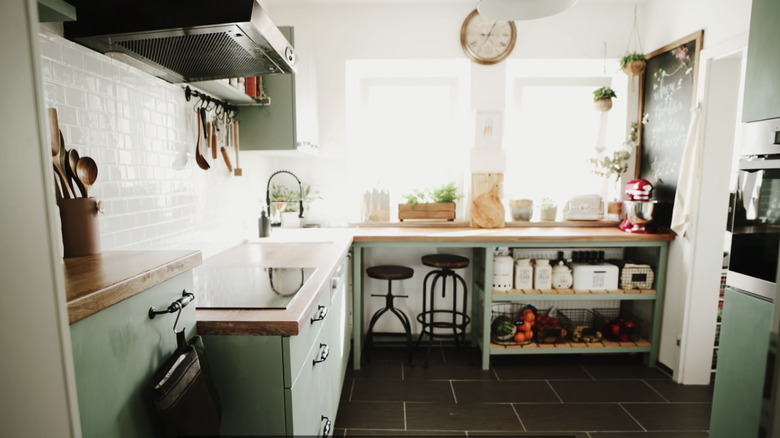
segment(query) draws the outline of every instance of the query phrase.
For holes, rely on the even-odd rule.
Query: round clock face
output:
[[[477,63],[488,65],[498,63],[509,55],[514,47],[516,39],[516,28],[514,22],[492,19],[480,14],[475,9],[465,19],[461,29],[461,44],[466,54]]]

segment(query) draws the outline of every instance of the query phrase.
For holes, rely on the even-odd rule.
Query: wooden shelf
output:
[[[498,344],[491,342],[490,347],[491,354],[511,354],[518,353],[520,349],[524,353],[530,353],[539,352],[550,353],[553,349],[557,353],[583,353],[612,352],[644,352],[650,350],[651,342],[641,338],[635,341],[625,341],[625,342],[605,340],[595,343],[574,343],[566,340],[553,344],[541,344],[534,342],[527,344]]]
[[[621,289],[605,291],[606,290],[596,291],[567,289],[533,290],[517,290],[513,289],[508,291],[492,291],[492,302],[499,302],[528,301],[551,300],[656,300],[656,291],[651,289],[637,290],[639,289],[625,290]]]

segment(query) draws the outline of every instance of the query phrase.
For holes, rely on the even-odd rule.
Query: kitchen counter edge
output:
[[[88,256],[63,258],[63,264],[67,306],[69,323],[72,324],[136,295],[167,280],[192,269],[202,263],[202,252],[195,250],[163,250],[159,251],[110,251]]]

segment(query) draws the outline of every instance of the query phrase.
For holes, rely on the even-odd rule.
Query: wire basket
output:
[[[567,337],[570,341],[578,343],[584,342],[589,343],[597,342],[601,340],[603,334],[594,328],[594,313],[589,309],[560,309],[558,312],[558,317],[562,326],[567,330]]]
[[[602,333],[604,338],[619,341],[635,341],[639,339],[640,329],[642,320],[628,313],[621,312],[621,308],[599,308],[593,310],[593,324],[594,328]]]
[[[538,311],[536,318],[536,323],[534,327],[534,337],[537,343],[542,344],[555,344],[563,341],[566,335],[566,330],[561,324],[558,318],[560,314],[560,310],[552,309],[542,310]]]
[[[533,342],[533,331],[531,337],[524,338],[522,342],[517,342],[515,336],[518,330],[522,330],[525,334],[526,330],[523,326],[525,319],[523,313],[525,309],[530,309],[534,316],[533,319],[534,321],[538,310],[534,306],[518,303],[501,303],[492,305],[491,328],[491,341],[496,344],[503,345],[525,345]],[[496,320],[500,315],[509,318],[515,325],[515,330],[509,335],[499,336],[495,333],[494,324]]]

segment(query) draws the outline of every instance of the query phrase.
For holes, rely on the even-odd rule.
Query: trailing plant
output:
[[[596,147],[597,156],[588,160],[594,166],[593,172],[598,175],[609,179],[613,177],[617,182],[623,173],[628,169],[628,162],[631,157],[631,152],[635,149],[638,138],[638,122],[633,122],[627,139],[620,149],[615,150],[608,154],[605,147]]]
[[[616,94],[612,88],[606,87],[601,87],[593,92],[593,98],[594,102],[602,99],[613,98],[617,98]]]
[[[635,52],[630,52],[623,56],[620,61],[620,67],[622,68],[635,61],[646,61],[647,59],[645,55],[641,53]]]

